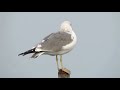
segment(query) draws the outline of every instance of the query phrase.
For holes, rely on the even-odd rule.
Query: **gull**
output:
[[[59,31],[52,33],[47,36],[39,43],[32,48],[24,52],[19,54],[18,56],[20,55],[24,55],[22,56],[32,53],[34,54],[30,57],[32,58],[36,58],[41,55],[45,55],[56,56],[57,69],[59,70],[58,57],[59,54],[60,58],[60,62],[61,68],[63,68],[62,59],[62,55],[67,53],[71,51],[74,47],[76,45],[77,39],[76,35],[72,28],[72,25],[70,21],[63,21],[61,24],[60,29]]]

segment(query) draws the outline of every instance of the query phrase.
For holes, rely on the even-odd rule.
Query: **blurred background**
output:
[[[73,29],[76,34],[78,39],[77,43],[75,47],[72,51],[67,54],[63,55],[63,61],[64,67],[68,68],[71,72],[71,78],[120,78],[120,13],[118,12],[0,12],[0,77],[3,78],[57,78],[58,76],[56,61],[54,56],[43,55],[35,59],[30,58],[31,54],[23,57],[24,56],[18,56],[18,54],[27,50],[31,48],[38,43],[46,36],[53,32],[59,31],[61,23],[65,20],[67,20],[71,21]]]

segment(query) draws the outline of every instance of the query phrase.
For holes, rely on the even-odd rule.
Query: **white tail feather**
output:
[[[36,58],[41,55],[45,53],[43,52],[39,52],[41,53],[35,53],[30,57],[32,58]]]

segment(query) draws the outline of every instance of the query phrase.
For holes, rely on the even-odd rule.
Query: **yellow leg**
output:
[[[63,68],[62,59],[62,55],[60,55],[60,61],[62,70]]]
[[[58,59],[57,54],[56,57],[57,68],[59,71]]]

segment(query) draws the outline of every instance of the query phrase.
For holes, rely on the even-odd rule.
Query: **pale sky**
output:
[[[63,63],[64,67],[69,69],[71,72],[71,78],[120,78],[120,13],[118,12],[0,12],[0,42],[1,40],[0,48],[1,52],[0,53],[0,77],[3,78],[57,78],[58,76],[57,71],[57,67],[56,63],[55,56],[43,55],[35,59],[30,58],[31,54],[23,57],[24,56],[18,56],[18,54],[27,50],[31,48],[38,43],[46,36],[53,32],[57,32],[60,28],[60,24],[65,20],[69,20],[72,24],[73,29],[77,36],[78,40],[76,45],[74,49],[70,52],[64,55],[63,56]]]

